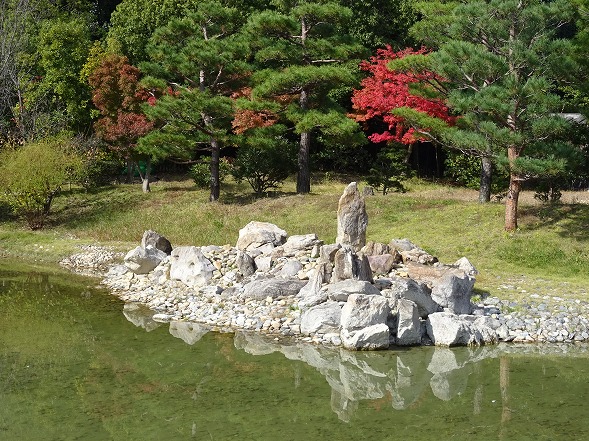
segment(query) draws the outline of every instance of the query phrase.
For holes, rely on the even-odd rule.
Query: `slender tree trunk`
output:
[[[150,182],[151,162],[151,158],[147,158],[146,163],[146,169],[145,173],[142,177],[142,189],[144,193],[146,193],[150,192]]]
[[[508,157],[510,165],[510,181],[507,195],[505,213],[505,231],[514,231],[517,229],[518,207],[518,201],[521,188],[521,178],[514,170],[514,162],[518,155],[515,145],[508,148]]]
[[[135,164],[133,160],[131,158],[127,158],[126,162],[127,170],[127,174],[126,183],[132,183],[133,177],[133,169]]]
[[[310,192],[310,175],[309,156],[311,140],[311,132],[302,132],[300,138],[298,156],[298,169],[296,190],[298,194],[305,194]],[[303,111],[306,111],[308,107],[308,92],[303,89],[299,100],[300,106]]]
[[[491,158],[487,156],[483,156],[481,159],[481,173],[480,180],[479,199],[479,203],[486,203],[490,201],[491,195],[492,171],[492,162]]]
[[[213,202],[218,200],[220,196],[220,174],[219,170],[220,154],[220,147],[219,143],[215,138],[211,138],[211,150],[210,173],[210,195],[209,200]]]

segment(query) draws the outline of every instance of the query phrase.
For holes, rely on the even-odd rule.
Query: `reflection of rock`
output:
[[[259,333],[236,333],[234,346],[256,356],[280,351],[290,360],[302,361],[318,370],[325,378],[332,390],[331,397],[331,407],[342,421],[350,422],[361,400],[378,400],[390,402],[394,409],[406,409],[428,394],[429,387],[435,396],[442,400],[449,400],[465,391],[470,373],[473,372],[473,364],[487,358],[496,357],[503,351],[498,346],[465,348],[414,348],[405,351],[381,353],[367,352],[350,352],[343,349],[329,348],[301,343],[281,344]]]
[[[142,304],[134,303],[129,303],[124,305],[123,310],[123,314],[128,321],[132,323],[136,326],[144,329],[149,332],[155,329],[162,324],[153,320],[154,311],[153,311],[146,306]]]
[[[464,392],[467,386],[468,377],[472,371],[472,364],[470,364],[468,359],[461,361],[456,357],[460,352],[445,348],[436,348],[427,369],[434,374],[430,381],[430,385],[435,396],[442,400],[447,401]]]
[[[188,344],[192,345],[199,341],[209,330],[209,329],[204,326],[191,322],[171,321],[169,329],[170,334],[182,340]]]
[[[418,400],[427,386],[432,375],[426,368],[431,358],[432,353],[431,349],[421,349],[417,348],[409,351],[398,353],[397,358],[396,371],[393,375],[394,380],[392,388],[390,392],[392,397],[392,407],[398,410],[405,409]]]
[[[358,408],[358,402],[349,399],[342,393],[335,389],[332,389],[331,398],[331,407],[333,411],[337,414],[339,419],[344,422],[350,422],[351,418]]]

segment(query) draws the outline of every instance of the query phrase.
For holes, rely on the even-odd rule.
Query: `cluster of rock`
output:
[[[335,244],[325,244],[313,234],[290,236],[276,225],[252,221],[240,231],[236,246],[172,247],[166,239],[151,231],[145,233],[141,245],[125,255],[125,265],[113,266],[103,282],[127,301],[144,303],[158,312],[156,320],[185,320],[203,323],[221,328],[239,328],[342,346],[352,350],[386,349],[391,345],[407,346],[425,344],[447,346],[492,344],[509,334],[499,321],[493,308],[475,308],[470,302],[476,271],[465,257],[452,265],[445,265],[406,239],[383,243],[365,242],[367,219],[363,195],[358,190],[356,183],[351,183],[344,191],[338,207],[338,235]]]

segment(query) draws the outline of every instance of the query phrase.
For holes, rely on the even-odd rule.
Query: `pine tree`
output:
[[[346,117],[346,112],[329,93],[336,89],[356,83],[357,61],[352,61],[362,53],[363,48],[350,37],[336,31],[345,28],[345,22],[351,19],[351,11],[332,0],[311,1],[305,0],[286,1],[276,1],[277,9],[265,11],[251,16],[246,28],[251,38],[256,61],[261,68],[252,77],[253,85],[252,100],[275,100],[269,106],[292,126],[299,137],[297,187],[297,193],[310,193],[310,171],[309,156],[313,137],[318,131],[327,138],[336,138],[341,142],[361,142],[357,123]],[[258,109],[265,104],[251,104]]]
[[[441,28],[442,43],[437,51],[428,56],[410,56],[392,63],[392,68],[417,70],[427,68],[447,81],[438,90],[447,97],[448,108],[459,116],[456,127],[451,128],[440,121],[408,108],[394,111],[438,141],[469,153],[491,158],[508,169],[510,182],[506,200],[505,229],[511,232],[517,228],[518,198],[524,181],[528,178],[559,173],[566,165],[565,157],[560,153],[570,147],[566,141],[567,121],[557,114],[562,106],[562,99],[554,92],[562,67],[575,68],[569,62],[570,42],[556,38],[556,31],[571,18],[570,3],[564,0],[545,2],[538,0],[468,0],[450,10],[451,20],[441,20],[439,15],[432,17],[433,24],[447,23]],[[428,29],[432,28],[421,23],[417,28]]]
[[[200,2],[198,8],[185,18],[173,20],[166,26],[156,30],[147,49],[151,62],[140,65],[150,76],[143,83],[161,93],[154,105],[144,108],[147,115],[156,122],[158,128],[139,140],[139,149],[155,158],[193,158],[198,149],[211,151],[210,169],[211,173],[210,201],[218,200],[220,191],[219,174],[219,162],[222,145],[231,135],[231,122],[233,118],[233,101],[230,96],[237,88],[236,84],[242,79],[247,66],[244,53],[246,46],[239,40],[237,32],[241,24],[241,16],[236,9],[225,7],[214,1]]]

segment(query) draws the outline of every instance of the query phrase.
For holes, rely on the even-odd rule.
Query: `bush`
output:
[[[295,172],[297,168],[295,160],[296,156],[296,145],[281,136],[281,125],[250,130],[248,137],[244,139],[244,144],[239,148],[231,173],[238,182],[246,180],[258,196],[278,187],[291,173]]]
[[[211,182],[210,162],[210,158],[205,158],[203,157],[196,162],[189,170],[189,175],[193,180],[198,188],[206,189],[210,188]],[[227,158],[221,158],[219,165],[219,182],[222,183],[231,172],[232,167]]]
[[[382,191],[385,196],[390,189],[402,192],[407,191],[401,181],[412,176],[412,172],[406,161],[407,149],[402,145],[398,144],[394,144],[385,148],[379,152],[375,160],[367,178],[367,183],[377,189]]]
[[[83,160],[76,151],[70,138],[62,135],[45,139],[16,148],[8,148],[0,153],[0,188],[3,198],[17,215],[25,219],[29,227],[34,230],[42,228],[49,213],[53,199],[59,192],[63,184],[77,180],[83,167]]]
[[[445,167],[444,176],[448,179],[452,180],[454,184],[468,188],[478,190],[480,189],[481,169],[481,159],[477,157],[471,156],[455,151],[446,151],[447,156],[445,162]],[[508,172],[494,166],[491,184],[491,193],[495,195],[499,195],[507,190],[509,183],[509,176]]]

